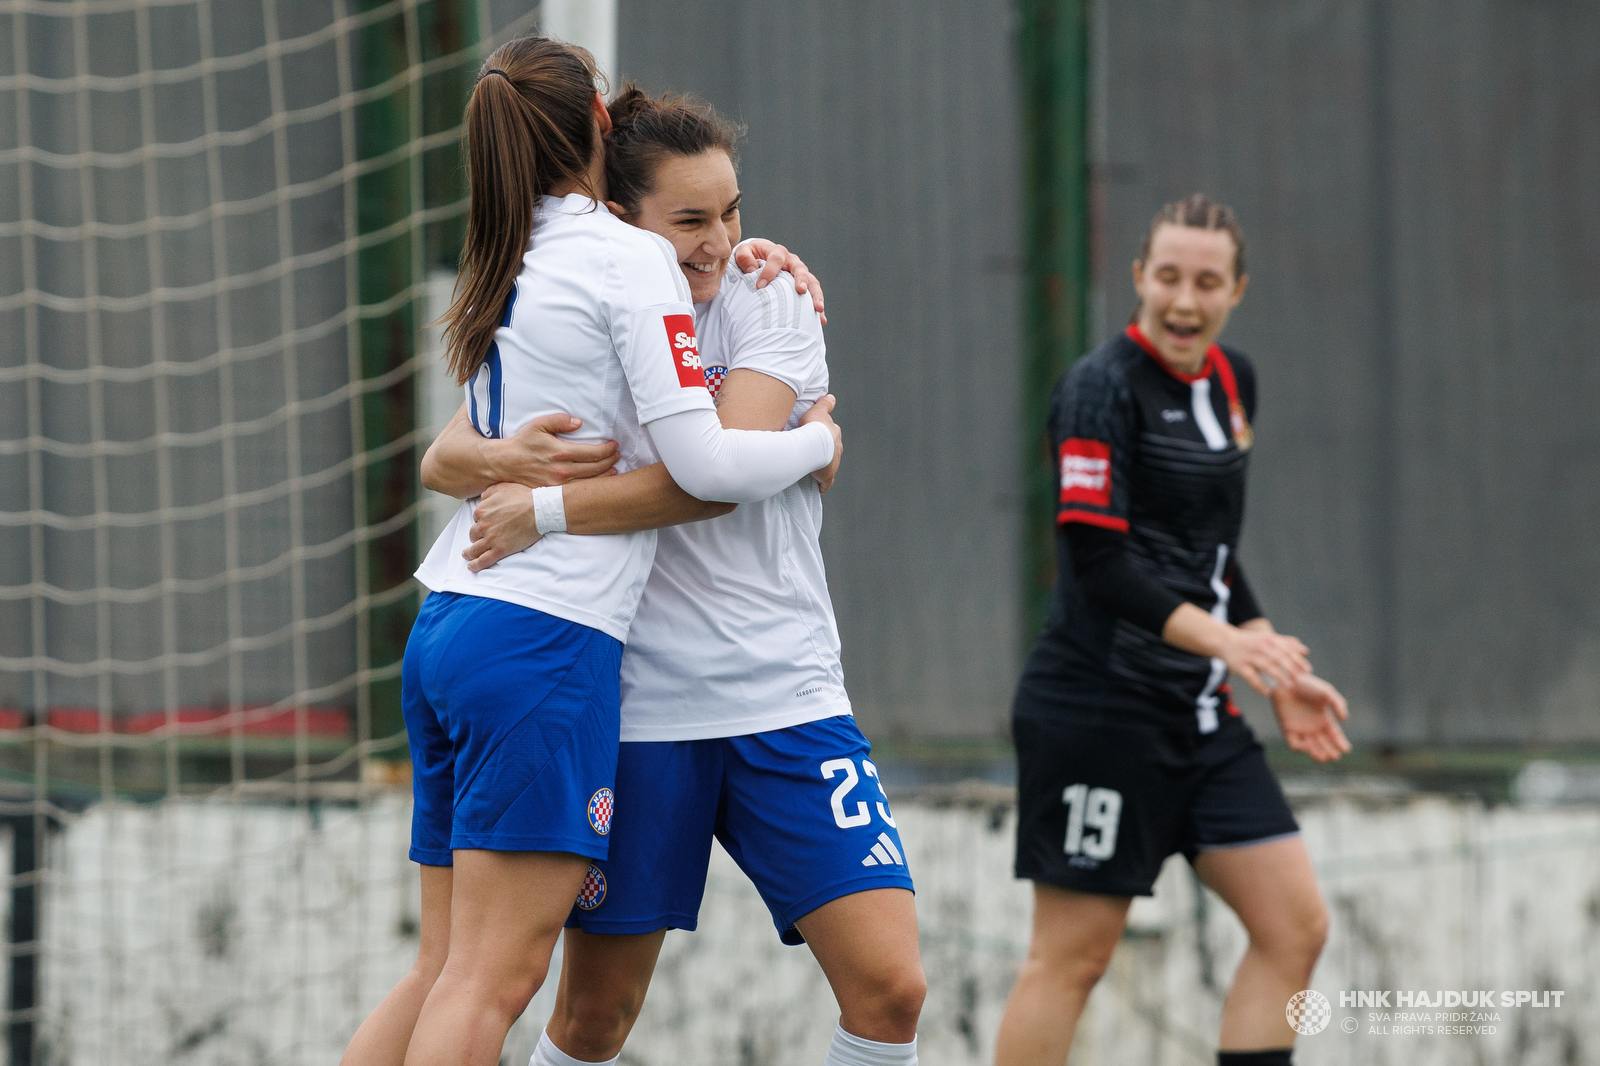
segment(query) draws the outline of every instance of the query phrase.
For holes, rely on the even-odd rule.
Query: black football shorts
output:
[[[1238,717],[1226,716],[1217,732],[1203,736],[1189,729],[1138,723],[1096,724],[1056,716],[1030,715],[1021,706],[1012,721],[1018,758],[1018,832],[1015,875],[1077,891],[1122,896],[1150,895],[1165,858],[1181,851],[1192,861],[1203,850],[1251,845],[1296,834],[1300,829],[1251,729]]]

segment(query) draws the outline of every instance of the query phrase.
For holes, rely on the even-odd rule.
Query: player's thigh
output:
[[[847,997],[864,998],[888,994],[920,1002],[925,987],[920,958],[918,927],[913,892],[899,888],[881,888],[862,891],[836,898],[799,917],[795,923],[841,1001]]]
[[[1015,872],[1018,877],[1081,893],[1118,897],[1149,895],[1166,857],[1178,850],[1186,821],[1185,809],[1190,789],[1186,754],[1166,730],[1130,724],[1109,725],[1044,715],[1018,714],[1012,721],[1018,757],[1018,815]]]
[[[1198,876],[1236,912],[1255,944],[1269,953],[1279,952],[1295,958],[1314,957],[1320,950],[1327,933],[1328,915],[1303,838],[1296,835],[1251,845],[1201,850],[1192,861]]]
[[[564,934],[561,972],[555,1013],[574,1029],[608,1030],[620,1024],[630,1026],[642,1007],[664,940],[666,929],[640,934],[610,935],[593,934],[569,927]]]
[[[870,755],[870,746],[850,716],[838,716],[784,729],[726,739],[724,809],[718,835],[725,848],[753,882],[764,899],[785,944],[801,943],[795,921],[829,902],[855,893],[884,888],[913,889],[913,885],[893,814]]]
[[[1131,897],[1075,891],[1036,881],[1034,907],[1028,958],[1029,963],[1061,978],[1094,980],[1104,971],[1124,931]]]
[[[456,851],[452,878],[448,961],[445,969],[458,978],[483,979],[495,983],[525,978],[535,987],[543,979],[555,943],[590,863],[587,857],[563,852],[531,852],[464,849]]]
[[[453,877],[453,866],[421,865],[420,870],[420,910],[418,966],[436,973],[441,968],[448,954]]]

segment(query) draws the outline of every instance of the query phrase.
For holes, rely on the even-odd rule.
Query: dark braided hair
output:
[[[1144,239],[1139,257],[1141,262],[1148,259],[1154,234],[1161,225],[1169,224],[1211,230],[1221,230],[1229,234],[1235,244],[1234,275],[1236,280],[1245,274],[1245,242],[1243,232],[1232,209],[1215,202],[1199,192],[1187,198],[1165,204],[1155,215]]]

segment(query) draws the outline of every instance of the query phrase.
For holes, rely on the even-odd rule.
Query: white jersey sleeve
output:
[[[756,288],[757,274],[739,275],[733,284],[724,287],[722,296],[727,334],[727,368],[756,370],[788,385],[800,397],[817,382],[819,375],[826,386],[826,365],[822,326],[809,294],[797,293],[791,274],[782,271],[767,287]]]
[[[656,234],[634,228],[627,234],[615,234],[603,305],[613,345],[622,366],[641,424],[695,408],[713,409],[699,354],[690,294],[670,244]]]
[[[835,445],[832,435],[823,424],[807,424],[790,433],[724,429],[714,411],[682,412],[653,421],[647,428],[652,440],[674,480],[685,492],[701,500],[735,503],[749,503],[765,499],[833,461]]]

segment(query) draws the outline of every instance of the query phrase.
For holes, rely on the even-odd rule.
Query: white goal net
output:
[[[437,370],[422,333],[429,302],[458,251],[465,211],[458,122],[475,71],[494,42],[537,25],[535,4],[495,20],[486,0],[0,0],[0,401],[0,827],[10,948],[0,972],[8,1062],[334,1061],[354,1012],[371,1006],[409,961],[403,811],[391,809],[407,766],[398,695],[399,660],[418,596],[411,574],[426,520],[415,463],[431,432],[422,404]]]

